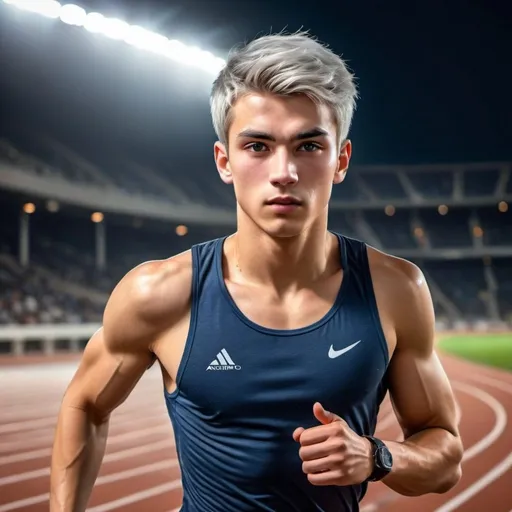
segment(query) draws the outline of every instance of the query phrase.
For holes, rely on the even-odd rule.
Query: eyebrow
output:
[[[275,137],[265,132],[258,131],[250,129],[248,129],[239,133],[237,137],[240,138],[252,138],[256,139],[272,141],[276,141]],[[328,135],[327,131],[318,127],[312,129],[304,132],[301,132],[292,137],[291,140],[301,140],[324,136]]]

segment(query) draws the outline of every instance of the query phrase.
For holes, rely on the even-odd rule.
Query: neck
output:
[[[241,222],[235,235],[232,240],[233,246],[232,252],[238,272],[242,274],[243,278],[259,284],[270,285],[277,290],[283,291],[300,288],[309,284],[325,274],[333,260],[332,256],[333,238],[327,231],[327,220],[319,219],[305,231],[294,237],[278,238],[267,235],[247,218],[247,222]]]

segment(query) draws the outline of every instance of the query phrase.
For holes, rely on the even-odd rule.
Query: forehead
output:
[[[294,134],[316,127],[322,128],[334,136],[336,135],[336,128],[333,114],[326,105],[317,104],[304,95],[288,96],[280,96],[269,94],[252,93],[243,96],[237,100],[231,112],[231,117],[230,135],[234,135],[248,129],[252,129],[269,133],[278,136],[288,137]]]

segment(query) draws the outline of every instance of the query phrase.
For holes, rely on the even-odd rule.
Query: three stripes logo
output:
[[[241,370],[241,366],[236,364],[229,355],[226,350],[227,349],[222,349],[217,355],[215,359],[209,365],[206,370],[218,371],[237,370]]]

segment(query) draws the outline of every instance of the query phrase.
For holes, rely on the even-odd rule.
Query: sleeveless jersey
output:
[[[344,274],[335,302],[324,317],[303,329],[279,330],[262,327],[245,316],[232,299],[223,279],[222,258],[224,237],[192,246],[193,274],[191,322],[183,356],[177,374],[177,389],[172,393],[165,392],[166,403],[174,430],[183,486],[182,512],[243,512],[248,511],[291,512],[356,512],[368,484],[349,486],[313,486],[303,472],[298,443],[293,440],[292,433],[299,426],[307,428],[320,424],[313,414],[313,405],[317,400],[327,409],[343,418],[357,434],[374,434],[380,405],[387,391],[386,377],[388,350],[379,318],[369,269],[366,244],[337,234],[339,241],[341,266]]]

